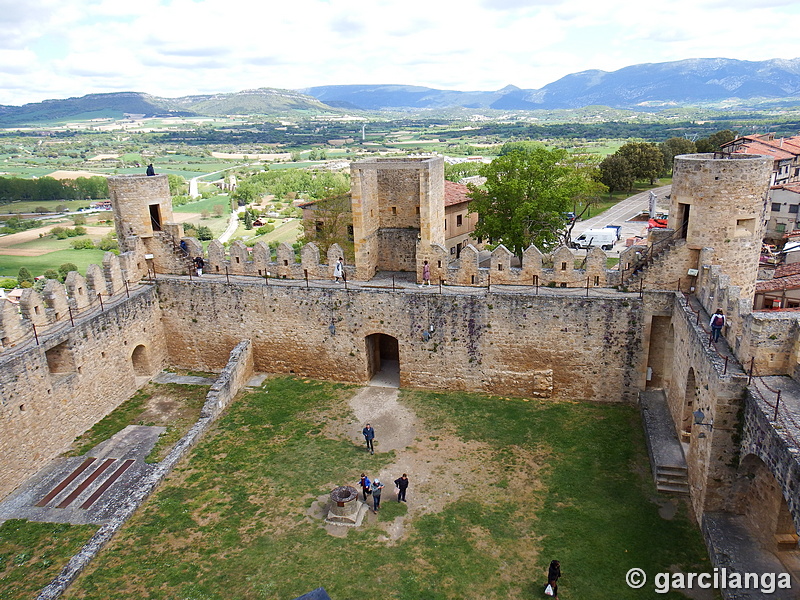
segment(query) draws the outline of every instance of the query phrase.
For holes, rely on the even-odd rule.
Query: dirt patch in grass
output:
[[[131,398],[118,407],[89,430],[77,438],[65,456],[79,456],[89,451],[99,443],[108,439],[129,425],[163,426],[167,430],[159,439],[155,447],[148,457],[148,462],[158,462],[164,458],[176,441],[180,439],[197,420],[209,389],[209,386],[148,383]]]

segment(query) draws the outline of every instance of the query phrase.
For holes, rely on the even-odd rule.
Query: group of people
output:
[[[379,479],[371,481],[365,473],[361,473],[359,485],[361,486],[364,503],[368,502],[368,497],[371,495],[373,499],[373,512],[377,513],[379,509],[383,486]],[[397,498],[398,502],[406,502],[406,492],[409,482],[406,472],[402,474],[403,475],[394,481],[397,492]],[[361,431],[366,443],[366,448],[372,456],[374,452],[375,431],[370,423],[367,423]]]
[[[384,486],[382,482],[377,478],[372,482],[365,473],[361,473],[359,484],[362,489],[363,502],[368,503],[368,498],[371,496],[373,500],[373,514],[379,511],[382,492]],[[406,492],[409,482],[406,472],[402,476],[394,481],[396,488],[398,502],[406,502]]]

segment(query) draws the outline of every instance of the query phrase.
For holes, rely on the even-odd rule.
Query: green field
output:
[[[97,249],[83,250],[65,249],[34,257],[10,256],[0,254],[0,276],[16,278],[21,267],[26,267],[34,277],[40,276],[48,269],[57,269],[61,264],[72,263],[76,265],[80,273],[84,275],[89,264],[96,264],[101,266],[105,252]]]
[[[234,402],[216,425],[80,577],[64,598],[107,600],[135,598],[288,599],[323,585],[332,598],[360,598],[365,594],[402,600],[432,600],[542,597],[547,563],[557,557],[562,563],[561,598],[601,600],[640,600],[647,592],[626,587],[625,572],[636,566],[648,572],[711,570],[700,533],[682,501],[659,497],[652,484],[638,411],[634,406],[531,400],[464,393],[402,392],[401,400],[417,414],[417,439],[404,451],[380,452],[380,431],[376,456],[367,455],[344,434],[354,426],[346,401],[356,391],[352,386],[279,377]],[[316,499],[325,499],[332,486],[357,481],[359,472],[375,473],[420,452],[442,467],[432,478],[410,471],[409,509],[394,501],[390,483],[379,515],[335,537],[308,511]],[[41,527],[37,538],[29,532],[25,538],[34,551],[49,540],[48,527]],[[676,503],[677,515],[661,518],[658,505]],[[383,525],[401,526],[402,535],[391,541]],[[14,535],[6,535],[0,549],[20,547]],[[672,591],[659,597],[677,600],[685,596]],[[20,581],[12,564],[5,576]],[[11,600],[30,597],[8,593],[1,597]],[[415,510],[415,501],[437,509]],[[456,473],[460,492],[452,494]]]

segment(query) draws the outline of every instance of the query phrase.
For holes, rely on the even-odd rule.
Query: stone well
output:
[[[330,492],[330,507],[326,518],[326,522],[331,524],[349,526],[359,526],[366,509],[366,504],[358,501],[358,491],[353,486],[339,486]]]

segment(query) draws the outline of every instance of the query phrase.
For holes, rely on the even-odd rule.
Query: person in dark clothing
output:
[[[560,563],[558,560],[552,560],[549,567],[548,574],[548,584],[552,587],[553,591],[553,597],[557,598],[558,587],[557,582],[561,576]]]
[[[380,507],[381,493],[384,486],[379,479],[375,479],[372,485],[373,507],[373,512],[377,513]]]
[[[362,433],[365,439],[367,448],[370,452],[370,454],[374,454],[374,447],[373,442],[375,435],[375,431],[368,422],[364,428],[363,427]]]
[[[198,276],[202,276],[202,274],[204,266],[204,261],[202,257],[198,256],[193,261],[195,265],[197,273]]]
[[[189,252],[187,243],[185,240],[181,240],[179,246],[184,255],[188,256]]]
[[[406,502],[406,491],[409,484],[409,481],[405,472],[401,477],[395,480],[394,482],[397,488],[397,496],[398,502]]]
[[[364,500],[364,502],[367,502],[367,497],[371,492],[371,482],[366,474],[362,472],[360,479],[359,485],[361,486]]]
[[[147,166],[146,173],[147,176],[154,176],[155,174],[154,168],[152,164],[152,163]]]

